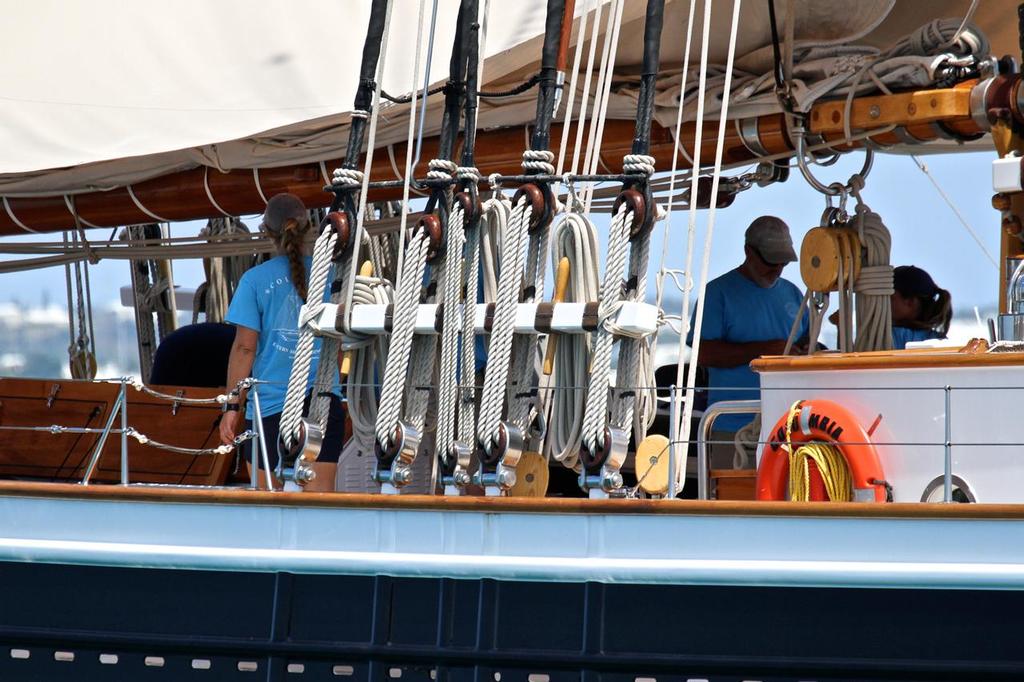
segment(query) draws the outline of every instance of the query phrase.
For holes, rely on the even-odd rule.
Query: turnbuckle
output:
[[[592,493],[598,491],[608,495],[622,488],[623,482],[620,470],[627,456],[629,439],[624,430],[614,426],[606,426],[601,443],[592,451],[585,438],[581,446],[580,461],[583,465],[579,479],[581,489]]]
[[[473,447],[457,439],[452,445],[447,457],[442,459],[443,469],[442,481],[445,487],[446,494],[456,494],[472,482],[468,469],[470,465],[473,452]]]
[[[516,468],[521,458],[525,443],[524,433],[518,426],[503,420],[499,425],[497,442],[492,442],[486,445],[478,444],[477,452],[480,467],[473,478],[473,482],[483,487],[488,495],[495,495],[508,490],[514,486],[516,481]]]
[[[291,480],[303,487],[313,480],[316,475],[312,465],[317,460],[323,444],[323,432],[318,424],[305,418],[300,421],[300,428],[298,438],[290,447],[286,444],[283,434],[279,435],[277,444],[281,477],[286,480]]]
[[[422,435],[420,431],[411,424],[404,421],[399,421],[395,428],[392,438],[385,448],[379,441],[375,442],[375,452],[378,462],[374,477],[375,481],[382,484],[388,484],[396,489],[403,487],[412,481],[412,464],[416,457],[419,449]]]

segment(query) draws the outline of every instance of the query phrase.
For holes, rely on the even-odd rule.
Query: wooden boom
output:
[[[310,207],[327,207],[332,196],[323,189],[329,183],[328,170],[341,165],[341,159],[325,159],[321,162],[265,169],[236,169],[224,173],[203,167],[169,174],[132,185],[136,200],[150,212],[173,222],[221,216],[220,208],[233,215],[259,214],[265,206],[262,197],[285,191],[295,193]],[[849,128],[856,132],[879,130],[868,139],[879,145],[922,143],[940,138],[973,139],[988,130],[977,117],[977,103],[972,103],[972,90],[978,83],[970,80],[953,88],[860,98],[852,102]],[[153,222],[153,218],[138,207],[125,187],[76,195],[73,204],[61,196],[7,199],[5,210],[0,210],[0,235],[22,234],[27,230],[50,233],[75,227],[72,205],[84,227],[108,227]],[[727,128],[724,150],[725,165],[753,161],[760,157],[791,154],[795,148],[786,133],[782,114],[737,120]],[[524,126],[479,132],[475,151],[481,174],[519,174],[524,138]],[[809,141],[833,145],[834,151],[847,151],[864,143],[843,144],[845,100],[818,103],[811,111]],[[600,157],[600,172],[621,173],[623,157],[630,152],[634,121],[611,120],[606,123]],[[670,129],[653,124],[650,149],[659,171],[670,170],[674,145]],[[370,175],[374,181],[398,179],[387,154],[377,154]],[[718,121],[704,121],[702,158],[713,158]],[[688,153],[693,151],[696,125],[692,122],[683,125],[680,142]],[[400,199],[401,188],[372,189],[370,201]],[[437,137],[424,140],[422,159],[431,159],[438,145]],[[392,151],[396,158],[405,158],[405,144],[395,144]],[[552,140],[560,139],[561,123],[552,126]],[[676,167],[687,169],[687,159],[680,158]],[[575,136],[570,136],[568,154],[572,154]]]

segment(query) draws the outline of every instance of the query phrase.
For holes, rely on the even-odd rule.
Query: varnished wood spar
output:
[[[988,367],[1024,366],[1024,353],[966,353],[954,348],[946,349],[917,349],[910,351],[880,351],[860,353],[820,353],[810,356],[769,356],[756,359],[751,362],[752,369],[759,372],[884,369],[911,368]]]
[[[204,186],[205,176],[217,205],[236,216],[260,213],[265,208],[251,168],[227,171],[195,169],[170,174],[132,185],[137,199],[151,212],[174,222],[222,215],[209,199]],[[954,134],[969,138],[982,132],[970,116],[969,83],[949,89],[891,95],[854,100],[851,128],[856,131],[883,127],[882,120],[906,125],[910,137],[925,142],[941,137],[935,121]],[[327,206],[331,196],[322,190],[332,169],[340,165],[341,159],[325,159],[322,165],[314,163],[259,170],[259,184],[265,197],[285,191],[298,195],[310,208]],[[477,164],[483,175],[520,173],[521,152],[527,146],[528,130],[524,126],[479,132],[476,147]],[[153,221],[132,200],[126,188],[76,195],[75,205],[85,224],[108,227]],[[23,199],[9,198],[10,208],[20,222],[41,233],[71,228],[75,223],[63,196]],[[622,172],[622,158],[631,151],[634,121],[610,120],[606,125],[599,166],[600,172]],[[812,130],[843,151],[863,144],[843,145],[842,103],[822,102],[811,109]],[[793,150],[780,115],[769,115],[758,118],[758,139],[768,154],[787,154]],[[650,152],[659,171],[671,170],[674,145],[670,129],[652,124]],[[734,124],[727,127],[724,154],[725,165],[751,161],[756,157],[744,144]],[[375,180],[399,180],[386,152],[375,155],[370,177]],[[705,121],[701,156],[709,159],[715,152],[718,121]],[[681,146],[693,154],[696,126],[691,122],[684,124],[680,136]],[[0,210],[0,236],[24,232],[4,210]],[[437,138],[426,139],[417,176],[424,176],[426,161],[436,155]],[[370,200],[377,201],[401,198],[401,188],[372,190]],[[893,132],[880,133],[875,141],[881,144],[905,142]],[[405,157],[405,143],[393,145],[391,151],[397,160]],[[552,140],[561,140],[561,123],[552,125]],[[885,115],[872,118],[873,107],[885,105]],[[575,136],[569,136],[567,156],[574,152]],[[684,170],[688,161],[681,155],[676,166]]]
[[[38,498],[100,501],[222,505],[241,505],[391,510],[419,510],[487,513],[610,514],[631,514],[701,516],[802,517],[888,519],[991,519],[1024,520],[1024,504],[955,504],[895,503],[886,504],[811,502],[807,503],[632,499],[602,500],[555,498],[505,498],[286,492],[197,488],[98,486],[85,487],[67,484],[0,481],[0,498]]]

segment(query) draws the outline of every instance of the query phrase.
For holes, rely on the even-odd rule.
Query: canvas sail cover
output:
[[[14,198],[90,192],[124,185],[203,165],[219,169],[266,168],[342,157],[370,3],[362,0],[178,0],[172,3],[143,0],[93,0],[88,3],[36,0],[7,6],[0,36],[7,57],[0,66],[0,146],[0,195]],[[933,17],[962,17],[970,4],[967,0],[938,0],[924,4],[910,0],[794,0],[794,36],[798,44],[828,45],[856,41],[883,47]],[[506,85],[524,81],[537,70],[545,13],[545,0],[489,2],[482,83]],[[385,56],[384,89],[396,95],[414,89],[411,71],[418,33],[419,0],[395,0]],[[626,0],[616,65],[618,83],[608,112],[611,117],[632,118],[636,109],[629,82],[641,60],[644,1]],[[683,55],[690,0],[668,0],[661,51],[665,76],[657,116],[672,120],[679,93],[672,91]],[[739,22],[737,67],[759,69],[771,64],[771,36],[766,2],[745,2]],[[996,54],[1015,51],[1016,1],[982,2],[973,19],[988,34]],[[534,118],[534,93],[506,100],[486,100],[481,104],[480,128],[522,124]],[[429,80],[434,84],[445,80],[458,2],[441,0]],[[713,3],[710,63],[725,63],[732,2]],[[377,146],[405,140],[408,107],[393,104],[382,108]],[[441,97],[432,98],[425,133],[437,132]],[[599,4],[609,0],[576,0],[577,15]],[[700,36],[702,3],[698,1],[694,35]],[[698,39],[690,49],[693,64],[700,58]],[[780,16],[787,13],[787,0],[777,0]],[[730,114],[750,115],[739,105]]]

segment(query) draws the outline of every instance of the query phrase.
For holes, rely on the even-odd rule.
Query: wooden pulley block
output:
[[[428,214],[421,217],[418,222],[417,228],[423,231],[428,237],[428,247],[427,260],[432,261],[439,257],[443,252],[445,244],[445,237],[440,218],[434,214]]]
[[[552,209],[553,199],[550,188],[546,184],[543,188],[534,183],[528,183],[519,187],[512,200],[512,206],[518,205],[521,198],[525,197],[531,208],[530,220],[528,230],[531,234],[546,227],[550,222],[553,214]]]
[[[332,211],[327,214],[320,224],[321,231],[328,227],[336,233],[337,237],[332,258],[335,261],[339,260],[342,254],[349,248],[352,235],[351,228],[347,215],[342,211]]]
[[[549,471],[547,459],[539,453],[524,450],[516,467],[516,483],[508,490],[508,497],[544,497],[547,493],[549,482]]]
[[[850,228],[817,227],[809,231],[805,236],[801,244],[800,263],[801,276],[806,286],[812,291],[825,292],[838,290],[841,261],[843,278],[847,279],[852,269],[855,281],[859,275],[861,264],[860,244],[856,233]]]
[[[631,212],[633,217],[630,227],[630,235],[631,239],[642,233],[647,219],[647,210],[646,201],[643,193],[635,189],[631,188],[622,191],[616,198],[612,207],[612,216],[617,215],[622,205],[625,204],[627,212]]]
[[[670,451],[668,438],[658,434],[652,434],[643,439],[637,448],[635,458],[635,471],[639,487],[649,495],[664,495],[668,492]]]
[[[97,362],[95,356],[89,351],[82,349],[78,349],[71,353],[69,361],[71,377],[78,380],[91,380],[95,378],[97,373]]]

